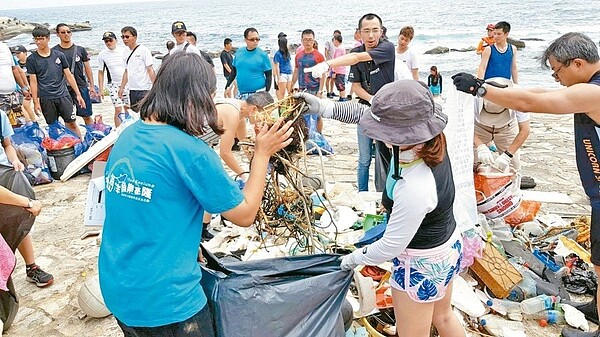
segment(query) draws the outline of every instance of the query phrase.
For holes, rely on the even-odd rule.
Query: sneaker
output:
[[[332,97],[339,97],[339,95],[333,92],[331,94]]]
[[[28,282],[35,283],[39,287],[44,287],[52,284],[54,279],[53,275],[43,271],[39,266],[35,265],[26,269],[26,279]]]
[[[327,93],[326,96],[328,98],[333,98],[333,94],[331,93]]]
[[[354,99],[353,98],[353,96],[351,95],[347,95],[347,99],[350,100]]]

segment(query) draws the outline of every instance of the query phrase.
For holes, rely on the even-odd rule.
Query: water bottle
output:
[[[522,318],[521,306],[519,302],[514,302],[509,300],[501,299],[494,299],[498,306],[499,305],[506,310],[507,314],[506,315],[510,320],[517,321],[522,321],[523,317]]]
[[[558,310],[545,310],[540,312],[525,316],[527,317],[525,318],[531,318],[537,320],[543,319],[545,320],[550,324],[565,324],[566,322],[563,312]]]
[[[521,304],[521,309],[524,314],[532,314],[540,312],[546,310],[552,309],[555,303],[557,303],[557,297],[553,296],[543,295],[538,295],[536,297],[524,300]]]

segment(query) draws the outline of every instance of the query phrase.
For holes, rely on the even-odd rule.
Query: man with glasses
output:
[[[370,102],[377,91],[386,84],[394,81],[395,53],[395,47],[391,42],[381,39],[382,33],[382,20],[378,15],[370,13],[363,16],[359,21],[358,28],[363,44],[351,50],[349,54],[321,63],[311,68],[305,69],[305,72],[312,72],[313,76],[326,72],[330,67],[351,66],[348,77],[354,92],[359,98],[359,102],[370,106]],[[373,152],[372,148],[373,140],[365,135],[360,127],[357,127],[359,158],[357,178],[359,191],[368,191],[369,169]],[[376,145],[377,149],[375,175],[375,184],[377,191],[383,191],[391,157],[391,153],[385,144],[377,141]]]
[[[499,77],[507,78],[518,85],[518,73],[516,59],[517,48],[508,43],[508,38],[511,28],[509,22],[501,21],[494,26],[494,39],[495,43],[484,49],[477,73],[477,77],[485,80],[490,78]]]
[[[258,46],[260,39],[257,29],[251,27],[244,30],[244,38],[246,43],[246,47],[238,49],[233,60],[231,73],[226,84],[226,91],[237,77],[238,93],[235,98],[245,100],[252,94],[263,89],[268,92],[271,88],[272,78],[272,66],[268,54]]]
[[[107,82],[107,86],[111,100],[115,110],[114,115],[114,125],[118,127],[121,123],[119,116],[123,111],[123,107],[126,112],[130,105],[129,98],[129,91],[126,87],[123,92],[123,100],[118,95],[124,72],[123,59],[124,59],[125,49],[117,45],[117,38],[114,32],[108,31],[103,34],[102,39],[105,43],[106,49],[102,50],[98,55],[98,78],[99,90],[102,98],[104,90],[104,77],[106,72]]]
[[[323,93],[325,81],[322,77],[324,73],[318,75],[310,73],[305,73],[304,70],[325,61],[325,57],[320,52],[314,48],[315,35],[313,30],[309,29],[305,29],[301,34],[302,50],[297,51],[295,58],[295,67],[292,79],[292,88],[297,81],[298,83],[300,91],[307,92],[321,98]]]
[[[566,87],[558,89],[527,88],[501,88],[490,85],[470,74],[460,73],[453,76],[454,83],[458,90],[482,97],[499,105],[513,109],[535,113],[566,114],[574,114],[574,128],[576,161],[582,184],[591,204],[591,258],[596,274],[600,274],[600,166],[597,161],[600,156],[600,137],[597,129],[600,124],[600,58],[596,44],[586,35],[572,32],[563,35],[551,43],[541,56],[542,67],[550,68],[553,72],[552,77]],[[578,307],[588,319],[598,321],[597,299]],[[600,337],[600,330],[585,332],[570,328],[564,328],[561,335],[565,337]]]
[[[29,75],[32,98],[34,105],[34,110],[37,114],[40,110],[48,125],[55,123],[58,119],[58,117],[62,117],[67,127],[81,137],[80,131],[75,120],[76,116],[73,112],[73,100],[67,88],[67,83],[69,83],[75,95],[75,99],[82,108],[86,108],[86,102],[82,96],[75,79],[70,70],[70,65],[62,52],[49,48],[50,32],[47,27],[37,26],[32,32],[35,43],[37,47],[37,51],[33,52],[27,59],[26,65]]]
[[[153,58],[150,51],[146,46],[137,44],[137,31],[134,27],[126,26],[121,29],[122,37],[124,44],[130,49],[123,54],[123,65],[125,69],[119,90],[118,95],[123,100],[125,88],[128,87],[129,91],[130,106],[134,111],[138,111],[138,103],[142,100],[145,95],[151,88],[156,76],[153,66]]]
[[[84,119],[85,125],[93,124],[92,113],[92,106],[90,97],[90,93],[95,94],[94,80],[91,68],[89,62],[90,59],[86,50],[84,47],[76,45],[72,42],[72,32],[69,26],[64,23],[59,23],[56,27],[56,34],[60,40],[59,44],[55,45],[52,49],[64,53],[71,71],[77,83],[78,89],[85,102],[85,105],[74,104],[76,108],[76,114]],[[74,88],[68,86],[68,89],[75,104],[77,96]]]

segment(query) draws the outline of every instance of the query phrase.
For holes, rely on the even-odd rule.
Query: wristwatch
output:
[[[482,85],[477,89],[476,94],[476,96],[479,97],[484,97],[487,92],[486,88]]]
[[[513,158],[513,154],[511,153],[507,150],[505,150],[504,153],[505,154],[510,158]]]

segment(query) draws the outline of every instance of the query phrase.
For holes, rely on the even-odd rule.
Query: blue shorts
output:
[[[82,117],[88,117],[92,115],[92,104],[89,92],[89,88],[85,86],[79,86],[79,90],[82,97],[85,102],[86,107],[83,108],[78,104],[76,92],[70,87],[68,87],[73,103],[76,108],[76,115]]]

